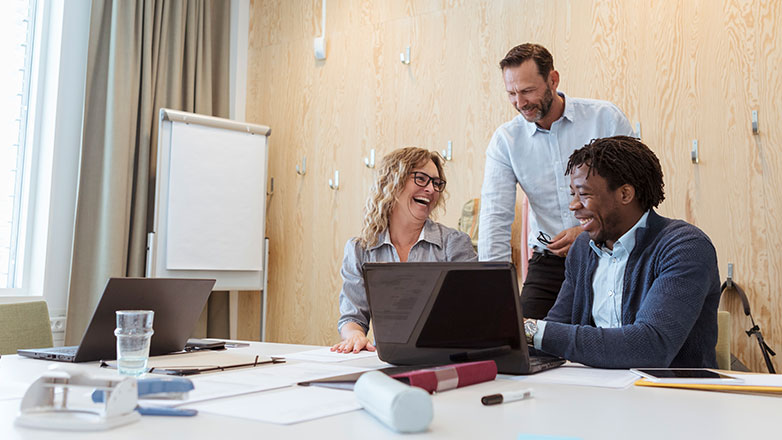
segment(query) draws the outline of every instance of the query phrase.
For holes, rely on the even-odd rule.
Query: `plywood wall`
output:
[[[447,211],[439,220],[455,227],[463,202],[480,194],[485,148],[495,128],[515,115],[506,98],[498,62],[511,46],[528,41],[543,43],[552,52],[561,75],[560,89],[573,96],[607,99],[619,105],[633,123],[640,122],[643,140],[662,158],[667,198],[659,211],[664,215],[686,219],[707,231],[716,246],[723,280],[729,261],[735,265],[734,279],[748,291],[755,317],[771,346],[782,351],[782,222],[782,159],[779,146],[782,139],[782,1],[705,0],[669,1],[330,0],[327,4],[327,60],[315,61],[312,40],[321,33],[321,2],[317,0],[254,0],[251,5],[247,120],[271,126],[269,175],[274,178],[274,191],[269,204],[267,235],[271,238],[267,339],[278,342],[329,344],[337,341],[339,274],[344,243],[360,230],[362,208],[373,173],[362,162],[374,147],[378,156],[407,144],[443,150],[449,140],[453,141],[453,160],[447,164],[448,192]],[[734,313],[734,353],[756,370],[763,364],[755,343],[742,334],[750,325],[731,298],[725,306]],[[698,139],[701,163],[694,165],[690,159],[691,142]],[[751,133],[750,111],[758,110],[760,132]],[[327,183],[337,169],[340,174],[340,189],[332,191]],[[402,65],[398,56],[410,45],[412,64]],[[295,173],[306,156],[306,175]]]

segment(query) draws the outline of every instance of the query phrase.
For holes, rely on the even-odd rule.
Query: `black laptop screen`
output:
[[[446,273],[435,302],[427,317],[416,343],[417,347],[470,348],[485,348],[509,345],[515,349],[521,347],[520,334],[511,275],[511,271],[499,269],[482,271],[470,270],[453,270]]]

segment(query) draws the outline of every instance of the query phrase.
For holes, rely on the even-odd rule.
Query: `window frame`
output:
[[[18,240],[24,243],[23,251],[17,254],[17,264],[21,261],[21,287],[0,288],[0,302],[28,301],[33,297],[41,297],[47,301],[51,316],[62,316],[66,314],[75,214],[75,207],[83,116],[90,15],[90,0],[36,0],[33,52],[31,62],[31,75],[24,164]]]

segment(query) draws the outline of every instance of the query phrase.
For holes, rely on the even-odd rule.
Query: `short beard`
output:
[[[606,241],[611,240],[612,242],[612,249],[617,240],[623,235],[617,232],[619,228],[619,219],[615,211],[605,216],[600,218],[600,222],[601,228],[598,234],[592,239],[599,247],[607,247]]]
[[[528,122],[537,122],[547,116],[551,109],[554,99],[553,94],[550,88],[546,86],[546,90],[543,96],[539,105],[535,105],[534,107],[537,107],[538,111],[536,115],[531,119],[527,119]],[[516,110],[524,116],[522,112],[523,108]]]

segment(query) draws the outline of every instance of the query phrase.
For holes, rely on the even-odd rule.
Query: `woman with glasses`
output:
[[[370,315],[362,274],[362,265],[366,262],[426,262],[449,261],[475,261],[477,257],[468,235],[433,221],[429,217],[433,210],[442,207],[444,201],[442,196],[446,185],[441,159],[438,154],[421,148],[405,147],[394,151],[384,157],[379,167],[366,204],[363,226],[359,236],[351,239],[346,243],[341,273],[343,284],[339,299],[341,316],[337,325],[343,341],[331,347],[333,352],[358,352],[364,349],[371,351],[376,350],[367,337]]]

